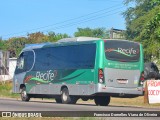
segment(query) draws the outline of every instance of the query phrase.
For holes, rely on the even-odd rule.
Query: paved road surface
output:
[[[21,100],[11,99],[0,98],[0,111],[160,111],[160,108],[148,108],[136,107],[118,106],[111,105],[107,106],[96,106],[96,105],[91,103],[89,104],[80,104],[82,103],[74,104],[58,104],[49,100],[32,100],[28,102],[22,102]]]
[[[108,112],[113,111],[117,111],[120,112],[118,113],[131,111],[132,112],[130,113],[139,111],[143,112],[154,111],[160,111],[160,108],[146,108],[138,107],[120,106],[116,106],[112,105],[106,106],[96,106],[96,105],[91,103],[89,104],[85,104],[79,103],[74,105],[70,104],[58,104],[49,100],[32,100],[28,102],[23,102],[20,100],[12,99],[8,99],[0,98],[0,111],[19,111],[23,112],[28,111],[52,111],[53,114],[55,110],[56,111],[60,112],[62,111],[66,111],[66,115],[68,110],[71,114],[71,111],[73,111],[73,113],[81,113],[78,111],[86,111],[83,113],[87,113],[89,111],[96,111],[101,113],[99,114],[103,113],[102,111]],[[141,118],[146,120],[146,117],[143,118]],[[157,117],[153,119],[158,119]],[[149,119],[148,116],[147,118]]]

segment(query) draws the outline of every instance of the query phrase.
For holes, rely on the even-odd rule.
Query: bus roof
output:
[[[41,43],[29,44],[25,44],[25,48],[22,50],[30,50],[31,49],[42,48],[43,46],[53,44],[51,42],[47,42],[45,43]]]
[[[44,47],[54,46],[67,45],[75,44],[84,43],[84,42],[86,43],[95,41],[100,40],[105,40],[103,41],[112,40],[116,40],[114,41],[118,40],[123,41],[133,42],[135,43],[134,41],[130,41],[122,39],[105,39],[90,37],[76,37],[72,38],[67,38],[61,39],[56,42],[52,42],[54,43],[50,42],[41,43],[31,44],[26,44],[24,49],[22,50],[24,51],[28,50],[41,48]]]
[[[62,43],[67,44],[68,43],[69,44],[73,43],[86,42],[84,41],[89,42],[97,40],[103,40],[99,38],[87,37],[75,37],[73,38],[67,38],[61,39],[57,42],[52,42],[54,43],[50,42],[42,43],[30,44],[26,44],[24,49],[23,50],[23,51],[28,50],[34,49],[41,48],[45,46],[49,46],[52,45],[50,46],[54,45],[56,46],[57,45],[64,44]]]

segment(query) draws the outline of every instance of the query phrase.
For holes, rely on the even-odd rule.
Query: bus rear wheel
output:
[[[78,99],[76,97],[72,96],[69,95],[69,90],[67,88],[63,88],[61,92],[62,94],[61,95],[61,99],[63,104],[76,104],[76,103]]]
[[[110,96],[96,96],[94,99],[96,105],[99,106],[108,106],[108,105],[110,102]]]
[[[30,100],[30,98],[28,94],[27,93],[25,88],[22,88],[21,93],[21,100],[26,102]]]

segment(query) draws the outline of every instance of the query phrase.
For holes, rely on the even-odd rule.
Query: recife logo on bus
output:
[[[54,80],[55,76],[56,78],[57,71],[48,70],[48,71],[44,73],[39,71],[36,72],[36,78],[42,79],[42,80],[46,81],[50,81]]]
[[[113,51],[124,55],[129,57],[133,57],[137,55],[138,53],[139,55],[139,50],[138,49],[130,48],[126,49],[122,48],[118,48],[117,50],[113,48],[108,48],[110,49],[106,49],[105,52],[113,52]]]
[[[57,74],[57,70],[49,70],[45,72],[37,71],[34,77],[31,75],[30,75],[26,77],[25,78],[24,82],[27,83],[25,82],[31,81],[35,81],[43,83],[48,83],[52,81],[56,78]]]

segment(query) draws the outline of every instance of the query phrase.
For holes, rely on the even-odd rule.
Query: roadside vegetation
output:
[[[12,93],[12,82],[11,81],[7,81],[5,82],[0,82],[0,97],[4,97],[15,98],[19,97],[19,94],[16,94]]]
[[[126,23],[126,39],[139,42],[143,44],[144,50],[145,59],[149,61],[154,61],[158,64],[160,64],[160,54],[159,50],[160,46],[160,0],[124,0],[125,5],[134,4],[136,4],[132,7],[130,7],[123,13]]]

